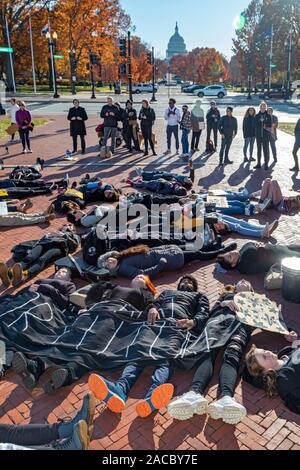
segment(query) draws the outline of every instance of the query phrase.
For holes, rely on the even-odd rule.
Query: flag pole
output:
[[[273,58],[273,50],[274,32],[274,26],[272,23],[271,30],[271,36],[270,51],[270,55],[269,72],[268,90],[270,92],[272,85],[272,76]]]
[[[34,54],[33,43],[32,30],[31,15],[29,15],[29,23],[30,41],[31,49],[32,65],[33,81],[34,91],[35,95],[37,93],[36,80],[35,67]]]
[[[16,93],[16,87],[15,76],[14,72],[13,61],[12,52],[9,52],[10,61],[11,71],[12,76],[14,93]],[[7,16],[5,16],[6,32],[7,37],[8,47],[11,48],[10,36],[8,22],[7,20]]]

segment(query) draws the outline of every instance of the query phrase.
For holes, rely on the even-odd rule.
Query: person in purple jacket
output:
[[[32,128],[32,119],[30,111],[26,109],[26,105],[23,101],[19,104],[20,108],[16,113],[16,121],[19,128],[19,132],[22,143],[23,149],[23,154],[29,153],[33,153],[32,152],[30,144],[30,140],[29,133]],[[27,150],[26,148],[27,145]]]

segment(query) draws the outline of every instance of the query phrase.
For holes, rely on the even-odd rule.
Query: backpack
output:
[[[95,227],[93,227],[88,233],[82,236],[81,240],[82,254],[83,258],[89,265],[96,266],[98,261],[99,256],[109,251],[110,251],[109,240],[102,240],[98,238]]]
[[[210,140],[212,139],[208,139],[206,143],[206,151],[207,153],[211,153],[215,152],[215,148],[212,141]]]

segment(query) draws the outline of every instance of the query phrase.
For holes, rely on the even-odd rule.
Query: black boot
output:
[[[25,355],[20,352],[15,352],[12,362],[12,367],[15,372],[21,377],[24,385],[27,389],[32,390],[35,388],[39,378],[45,370],[38,362],[33,360],[27,359]]]
[[[299,163],[297,155],[296,158],[294,155],[295,165],[294,167],[290,169],[290,171],[295,172],[299,172]]]

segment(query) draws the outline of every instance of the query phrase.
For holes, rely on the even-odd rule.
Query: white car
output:
[[[224,98],[228,93],[224,86],[222,85],[212,85],[199,90],[199,89],[194,92],[194,94],[200,98],[202,98],[206,96],[209,97],[217,97],[220,99]]]
[[[133,86],[132,88],[132,92],[136,94],[147,93],[151,93],[153,92],[153,88],[152,84],[146,83],[142,84],[138,84]],[[156,83],[154,86],[155,92],[159,91],[158,90],[158,86]]]

